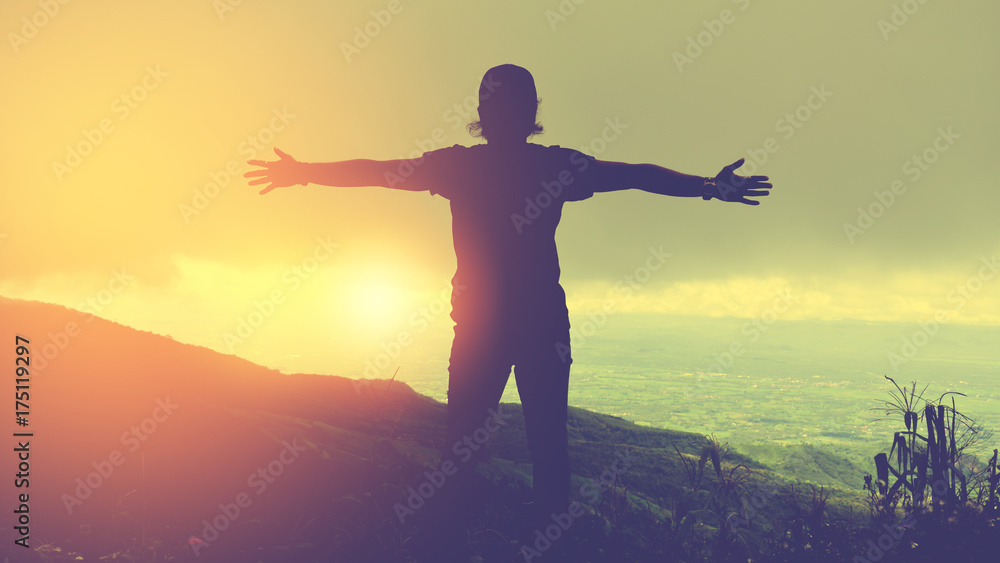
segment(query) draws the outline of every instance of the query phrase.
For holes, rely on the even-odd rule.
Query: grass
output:
[[[986,462],[971,456],[971,448],[991,437],[957,409],[956,393],[928,399],[915,386],[901,387],[891,380],[894,390],[880,407],[900,429],[882,440],[886,448],[869,463],[875,474],[849,475],[860,470],[819,446],[737,451],[712,437],[638,426],[617,418],[571,408],[570,428],[574,489],[581,492],[604,473],[618,452],[631,458],[628,466],[612,475],[599,496],[576,496],[584,511],[548,545],[530,525],[530,466],[519,405],[505,405],[513,414],[512,422],[491,440],[492,462],[481,467],[474,504],[480,508],[461,521],[447,522],[447,536],[433,532],[440,517],[432,501],[402,524],[392,507],[405,502],[410,490],[436,462],[443,421],[408,414],[404,404],[378,418],[346,425],[257,411],[237,413],[278,440],[299,438],[344,479],[337,487],[324,485],[322,474],[309,476],[312,495],[296,503],[274,498],[235,520],[212,546],[200,549],[188,529],[160,523],[143,494],[144,483],[122,498],[100,529],[84,530],[75,538],[49,538],[29,553],[13,552],[16,561],[240,562],[479,561],[599,562],[604,561],[750,562],[835,561],[938,561],[948,554],[949,562],[994,560],[1000,551],[1000,475],[997,470],[997,449]],[[434,554],[445,536],[454,552],[443,559]],[[365,392],[386,394],[375,386]]]

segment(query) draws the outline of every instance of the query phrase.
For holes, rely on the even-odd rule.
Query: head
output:
[[[531,136],[543,132],[543,127],[535,121],[539,102],[532,75],[524,68],[510,64],[506,64],[489,69],[483,77],[479,90],[479,120],[469,124],[470,135],[485,137],[488,142],[522,142]]]

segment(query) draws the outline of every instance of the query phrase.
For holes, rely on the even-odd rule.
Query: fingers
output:
[[[258,193],[263,196],[278,187],[274,184],[272,178],[268,175],[272,172],[271,167],[279,161],[274,161],[268,162],[257,159],[247,160],[247,164],[261,167],[261,169],[246,172],[243,176],[246,178],[255,178],[247,183],[251,186],[266,184],[268,185]],[[274,151],[280,160],[294,160],[291,156],[275,147]]]
[[[766,182],[752,181],[748,178],[737,177],[730,183],[723,184],[731,191],[736,191],[743,193],[753,190],[768,190],[773,188],[772,184]]]
[[[251,166],[268,167],[279,161],[270,161],[270,162],[258,159],[253,159],[245,161]],[[280,160],[294,160],[294,158],[279,149],[275,146],[274,151],[278,155]]]
[[[720,197],[723,201],[734,202],[755,206],[760,205],[760,201],[749,199],[747,197],[764,197],[770,195],[769,191],[773,186],[769,181],[769,177],[765,175],[738,176],[733,172],[745,163],[745,158],[741,158],[723,169],[719,176],[725,177],[731,175],[717,183],[720,193]]]
[[[742,185],[748,183],[767,183],[767,185],[772,185],[766,182],[770,179],[766,176],[752,176],[748,177],[744,176],[733,175],[731,182],[736,185]]]

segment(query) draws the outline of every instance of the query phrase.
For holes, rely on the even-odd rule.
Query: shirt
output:
[[[561,147],[525,143],[514,146],[501,147],[484,144],[468,147],[457,145],[424,153],[421,158],[410,161],[412,168],[404,178],[401,169],[399,188],[440,195],[450,201],[457,268],[453,278],[452,317],[459,324],[477,320],[517,324],[549,321],[559,327],[569,327],[564,291],[559,284],[560,271],[555,236],[564,203],[590,198],[600,184],[595,159],[578,151]]]

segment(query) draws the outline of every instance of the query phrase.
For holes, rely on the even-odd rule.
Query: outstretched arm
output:
[[[716,198],[729,202],[738,202],[750,205],[759,205],[759,201],[747,198],[767,196],[771,187],[767,176],[740,176],[733,172],[745,162],[741,159],[724,168],[713,178],[685,174],[652,164],[634,164],[606,161],[596,161],[602,181],[602,187],[595,191],[612,191],[628,189],[637,189],[657,194],[681,197],[702,197],[706,199]]]
[[[324,163],[310,163],[300,162],[275,147],[275,152],[280,158],[276,161],[248,160],[248,164],[261,167],[243,174],[248,178],[254,178],[248,185],[268,184],[259,193],[263,195],[276,188],[297,185],[316,184],[339,187],[386,186],[386,172],[397,171],[400,161],[396,160],[381,161],[361,159]]]

